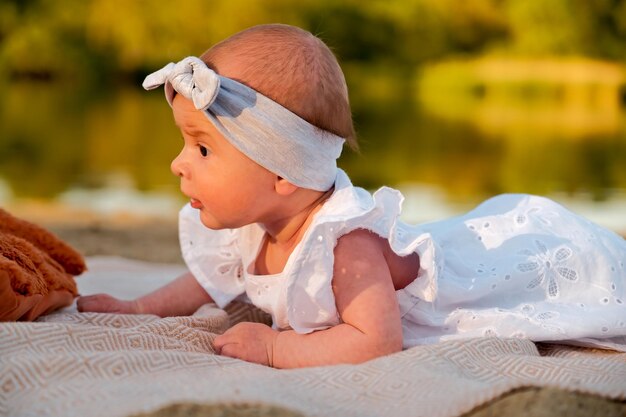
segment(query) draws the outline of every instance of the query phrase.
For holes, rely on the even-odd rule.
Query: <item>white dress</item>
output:
[[[289,258],[282,273],[270,276],[253,276],[253,268],[264,234],[258,225],[216,231],[208,229],[200,223],[198,212],[187,205],[180,213],[180,237],[183,256],[190,270],[202,286],[221,308],[237,297],[242,297],[272,314],[275,328],[290,328],[302,334],[330,327],[340,323],[331,286],[334,259],[333,250],[339,237],[356,229],[368,229],[387,239],[392,249],[401,257],[417,251],[420,258],[420,272],[408,286],[397,292],[402,318],[405,347],[455,339],[490,336],[526,338],[537,341],[556,341],[626,350],[626,241],[614,233],[598,226],[546,198],[528,195],[502,195],[489,199],[467,214],[442,221],[419,225],[408,225],[399,219],[403,198],[399,191],[384,186],[373,194],[352,185],[347,175],[339,170],[333,194],[316,214],[306,233]]]

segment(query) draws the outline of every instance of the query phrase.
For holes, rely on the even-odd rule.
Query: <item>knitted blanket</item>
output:
[[[278,370],[215,355],[211,346],[212,339],[230,325],[230,318],[224,311],[207,305],[193,317],[159,318],[155,316],[78,313],[71,309],[47,316],[34,323],[0,323],[0,416],[127,416],[182,402],[204,403],[257,404],[261,407],[280,407],[310,416],[457,416],[517,388],[526,387],[552,387],[621,400],[626,400],[626,353],[553,345],[537,345],[526,340],[486,338],[417,347],[359,365],[330,366],[292,370]],[[145,279],[163,274],[164,269],[158,265],[141,268],[132,263],[125,269],[115,262],[101,261],[93,276],[109,271],[118,278]]]

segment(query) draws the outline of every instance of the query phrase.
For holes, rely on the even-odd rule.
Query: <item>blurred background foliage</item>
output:
[[[114,188],[175,194],[177,180],[168,173],[169,160],[176,154],[180,142],[162,95],[141,92],[140,84],[146,74],[186,55],[199,55],[213,44],[238,31],[255,24],[277,22],[301,26],[322,38],[336,52],[348,80],[357,131],[362,145],[362,154],[345,153],[340,163],[358,184],[370,188],[386,185],[420,184],[440,191],[451,204],[468,205],[499,192],[565,193],[601,201],[626,195],[626,0],[299,0],[188,0],[176,2],[145,0],[0,0],[0,128],[0,198],[11,198],[66,198],[71,190]]]
[[[112,80],[112,75],[131,75],[145,72],[175,57],[200,53],[214,43],[242,29],[258,23],[283,22],[301,26],[320,36],[331,45],[344,63],[356,62],[410,68],[453,55],[497,53],[507,56],[532,55],[568,56],[575,55],[625,62],[626,58],[626,2],[622,0],[470,0],[466,1],[454,0],[304,0],[296,2],[289,0],[188,0],[175,3],[150,0],[3,0],[0,4],[1,67],[12,76],[70,77],[90,81],[90,77]]]

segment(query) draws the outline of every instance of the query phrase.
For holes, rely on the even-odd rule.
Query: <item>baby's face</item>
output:
[[[195,108],[191,101],[180,95],[176,95],[173,102],[173,112],[176,124],[182,133],[184,145],[180,153],[173,161],[171,165],[172,172],[181,178],[181,190],[190,200],[191,206],[200,211],[200,218],[203,224],[211,229],[234,228],[261,221],[271,210],[271,197],[274,187],[276,176],[250,159],[239,151],[224,138],[203,113]]]

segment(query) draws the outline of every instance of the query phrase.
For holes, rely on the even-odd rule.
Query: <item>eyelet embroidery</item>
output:
[[[553,224],[550,218],[554,218],[559,217],[558,213],[550,210],[546,210],[541,207],[533,207],[525,211],[517,211],[512,214],[512,220],[514,225],[518,227],[522,227],[528,224],[532,220],[536,222],[539,222],[545,225],[550,226]]]
[[[234,253],[236,242],[234,241],[219,249],[216,254],[220,262],[216,263],[214,269],[216,273],[222,276],[234,277],[240,282],[243,278],[243,265],[240,258],[234,255]]]
[[[528,261],[516,264],[516,269],[523,273],[532,272],[536,272],[536,277],[529,281],[526,287],[529,290],[533,290],[541,285],[546,287],[547,296],[551,299],[559,298],[559,287],[558,278],[564,279],[570,282],[575,282],[579,279],[579,275],[577,271],[567,266],[567,260],[572,257],[573,252],[568,246],[562,246],[553,251],[549,250],[542,241],[534,240],[537,250],[534,252],[527,249],[519,252],[519,254],[529,256]]]

